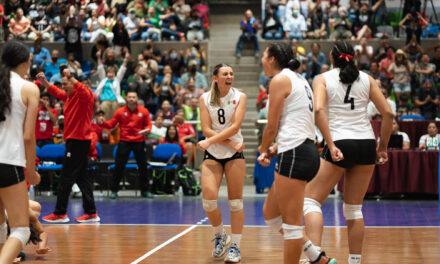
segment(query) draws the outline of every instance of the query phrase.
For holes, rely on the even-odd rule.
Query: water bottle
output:
[[[34,186],[32,185],[30,185],[29,192],[28,191],[29,195],[29,199],[31,200],[35,200],[35,195]]]
[[[183,196],[183,190],[181,185],[180,184],[178,191],[178,196]]]

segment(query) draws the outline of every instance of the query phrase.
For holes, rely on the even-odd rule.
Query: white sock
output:
[[[220,225],[214,227],[215,234],[216,236],[220,236],[222,235],[224,230],[222,222]]]
[[[320,247],[318,247],[314,246],[312,242],[309,240],[306,242],[305,242],[302,248],[303,251],[307,258],[313,262],[315,262],[319,257],[321,252],[320,251]]]
[[[232,233],[231,238],[232,236],[231,243],[236,245],[239,249],[240,245],[240,243],[242,235],[243,234],[233,234]]]
[[[349,264],[360,264],[361,262],[361,255],[357,254],[349,254],[349,256],[348,260]]]

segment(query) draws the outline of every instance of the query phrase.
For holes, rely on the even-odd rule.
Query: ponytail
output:
[[[351,45],[344,41],[341,41],[336,43],[331,52],[333,59],[335,67],[340,68],[339,76],[340,80],[343,84],[351,84],[359,78],[359,72],[354,62],[354,50]]]
[[[299,68],[301,64],[295,57],[295,55],[290,47],[284,43],[283,43],[273,42],[275,43],[270,43],[267,48],[268,56],[269,57],[274,57],[274,58],[277,63],[279,68],[282,69],[287,68],[293,71],[295,71]]]
[[[11,89],[10,84],[10,69],[3,62],[1,63],[0,64],[0,122],[2,122],[6,120],[6,116],[9,111],[10,113],[10,105],[12,101]]]

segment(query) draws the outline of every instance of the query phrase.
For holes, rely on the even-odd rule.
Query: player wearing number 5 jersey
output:
[[[203,199],[203,207],[214,229],[215,235],[215,244],[212,255],[217,258],[221,257],[227,252],[224,262],[241,262],[240,247],[241,234],[244,222],[244,216],[242,196],[246,165],[242,151],[244,147],[240,128],[245,115],[247,96],[232,86],[235,77],[230,65],[220,64],[214,68],[211,91],[204,94],[200,99],[200,117],[203,133],[206,138],[198,143],[198,147],[205,151],[201,180]],[[221,212],[217,206],[218,191],[224,174],[226,178],[231,215],[231,222],[232,240],[223,228]],[[230,247],[226,249],[228,242],[232,242]]]
[[[387,161],[387,147],[392,128],[393,113],[386,100],[373,78],[362,72],[358,71],[354,63],[354,51],[352,46],[345,42],[338,42],[333,48],[330,54],[330,59],[335,68],[317,77],[314,81],[315,115],[316,123],[325,140],[326,144],[321,154],[321,164],[318,174],[306,187],[303,212],[305,220],[307,234],[315,245],[320,245],[323,228],[321,205],[344,174],[344,195],[343,214],[347,221],[349,249],[349,264],[361,264],[361,258],[364,230],[364,225],[362,211],[362,202],[366,192],[374,169],[375,163],[382,164]],[[373,131],[367,115],[367,106],[370,99],[383,116],[379,146],[377,150]]]

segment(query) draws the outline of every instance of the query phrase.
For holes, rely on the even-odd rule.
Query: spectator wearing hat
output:
[[[188,63],[189,71],[183,74],[180,78],[179,85],[186,89],[187,89],[187,84],[189,79],[191,78],[195,80],[195,86],[196,90],[198,88],[203,90],[206,91],[208,86],[207,81],[204,75],[197,71],[197,62],[194,60],[192,60]]]
[[[44,6],[40,5],[37,10],[37,12],[38,16],[32,19],[32,21],[30,27],[31,31],[28,36],[29,40],[34,40],[38,37],[39,38],[41,38],[46,41],[50,39],[51,35],[52,23],[50,19],[45,13],[45,11]]]
[[[440,102],[438,94],[434,88],[433,90],[433,83],[430,78],[426,78],[423,82],[422,87],[418,92],[416,96],[415,101],[416,106],[420,108],[422,117],[423,116],[428,120],[432,120],[436,118],[438,113],[437,108]]]
[[[411,90],[410,82],[411,80],[411,74],[413,71],[413,67],[409,61],[406,54],[402,49],[398,49],[394,55],[394,60],[387,70],[393,73],[393,88],[395,95],[396,100],[399,102],[401,93],[406,93],[409,97]]]
[[[136,15],[134,7],[128,10],[128,16],[124,18],[123,23],[124,24],[129,36],[130,40],[138,40],[140,37],[140,33],[138,30],[140,24],[140,20]]]

